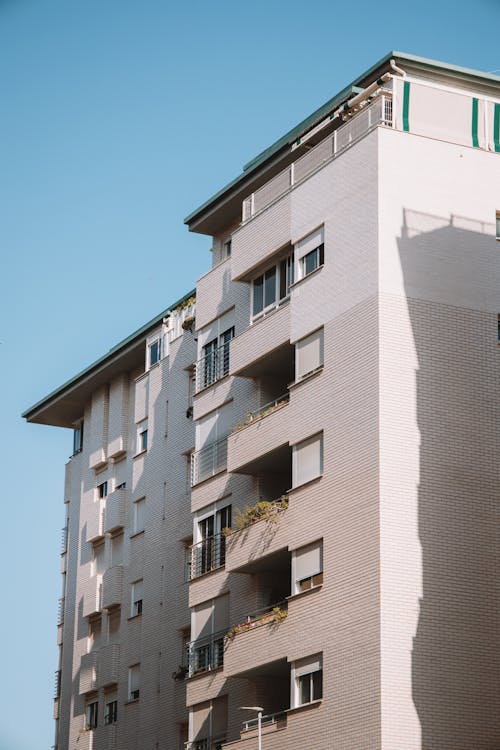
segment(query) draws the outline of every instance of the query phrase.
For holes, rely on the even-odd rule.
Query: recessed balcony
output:
[[[107,496],[104,517],[104,522],[103,529],[104,533],[111,533],[117,531],[125,526],[126,512],[126,504],[127,490],[124,488],[115,490]]]
[[[227,629],[207,635],[189,643],[187,647],[188,653],[188,676],[191,677],[202,673],[212,671],[221,668],[224,663],[224,640]]]

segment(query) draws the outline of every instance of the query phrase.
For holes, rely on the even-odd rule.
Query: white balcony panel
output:
[[[116,565],[106,570],[103,576],[102,591],[102,608],[107,609],[121,603],[123,586],[123,567],[120,565]]]
[[[104,533],[109,533],[117,530],[123,527],[126,521],[126,505],[127,489],[117,489],[106,498],[106,503],[104,519]]]
[[[252,374],[252,366],[265,356],[281,346],[285,345],[290,339],[290,307],[289,303],[285,303],[254,323],[241,334],[231,341],[230,350],[230,375],[239,375]]]

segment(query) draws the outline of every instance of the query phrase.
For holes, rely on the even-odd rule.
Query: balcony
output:
[[[100,500],[93,505],[91,512],[86,523],[86,541],[90,543],[103,537],[104,533],[103,529],[104,523],[104,509],[102,506]]]
[[[288,440],[291,430],[289,400],[289,394],[286,393],[261,406],[257,411],[249,413],[247,419],[241,424],[235,425],[228,439],[228,471],[237,472],[255,474],[271,470],[286,460],[286,455],[290,453]],[[274,455],[280,450],[283,456]]]
[[[188,652],[188,676],[191,677],[195,675],[214,670],[222,667],[224,660],[224,637],[227,631],[223,630],[198,639],[189,643],[187,648]]]
[[[224,377],[229,374],[230,356],[230,342],[228,341],[212,351],[196,362],[196,392],[203,390]]]
[[[97,651],[93,651],[82,656],[80,666],[79,694],[82,695],[97,689],[98,685],[97,680]]]
[[[210,444],[192,454],[191,463],[191,485],[193,486],[227,469],[227,437],[224,438],[216,442]]]
[[[346,149],[379,125],[392,126],[392,98],[382,95],[329,136],[270,180],[264,185],[245,199],[242,208],[242,218],[244,223],[263,210],[317,170],[329,161],[337,157]]]
[[[224,566],[226,557],[226,538],[224,534],[220,533],[216,535],[208,537],[200,542],[190,547],[188,555],[188,580],[193,580],[207,573]]]
[[[256,560],[274,554],[281,550],[287,550],[287,539],[286,510],[288,503],[288,496],[284,493],[277,500],[267,503],[261,501],[254,506],[255,510],[252,517],[252,508],[247,511],[247,517],[237,525],[237,530],[232,532],[226,539],[226,568],[227,572],[240,570],[250,566]]]
[[[98,683],[99,687],[105,687],[117,683],[119,678],[120,662],[120,648],[119,644],[110,644],[101,648],[98,653]]]
[[[231,341],[231,353],[230,374],[246,377],[259,377],[263,374],[279,373],[283,368],[284,355],[293,356],[293,347],[289,345],[290,335],[290,306],[287,301],[271,311],[264,317],[257,320],[238,336]],[[291,382],[294,378],[293,372],[286,382]],[[263,359],[274,355],[272,359]]]
[[[61,597],[58,601],[57,625],[60,626],[64,624],[65,606],[65,597]]]
[[[83,595],[82,612],[82,617],[88,617],[98,613],[101,611],[101,603],[102,587],[101,576],[94,575],[85,582],[85,587]]]
[[[186,750],[223,750],[223,744],[225,743],[226,735],[222,735],[214,738],[207,738],[199,739],[187,742],[185,745]]]
[[[121,603],[123,582],[123,567],[120,565],[116,565],[106,570],[103,576],[102,583],[102,608],[108,609]]]
[[[125,527],[126,511],[126,504],[127,490],[122,488],[115,490],[107,496],[104,518],[104,525],[103,529],[104,533],[111,533]]]

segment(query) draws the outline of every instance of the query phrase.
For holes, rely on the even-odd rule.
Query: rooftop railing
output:
[[[221,533],[208,537],[190,547],[188,564],[189,574],[189,581],[197,578],[204,574],[216,569],[224,566],[225,562],[226,546],[226,537]]]
[[[212,350],[196,362],[196,391],[198,392],[211,385],[229,374],[230,352],[230,342],[228,341],[217,348]]]
[[[382,95],[371,104],[366,107],[330,135],[244,200],[242,210],[242,222],[246,221],[265,208],[328,161],[336,157],[348,147],[379,125],[392,126],[392,98]]]
[[[191,461],[191,484],[192,486],[224,470],[227,465],[227,436],[220,440],[210,444],[192,454]]]

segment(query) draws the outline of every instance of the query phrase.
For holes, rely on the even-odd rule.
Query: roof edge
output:
[[[134,332],[111,348],[103,355],[76,375],[71,378],[39,401],[24,411],[20,416],[28,421],[35,413],[55,399],[64,395],[65,392],[76,385],[85,377],[90,375],[107,361],[133,343],[148,331],[158,325],[164,318],[169,316],[174,309],[188,299],[196,294],[196,289],[189,292]]]

